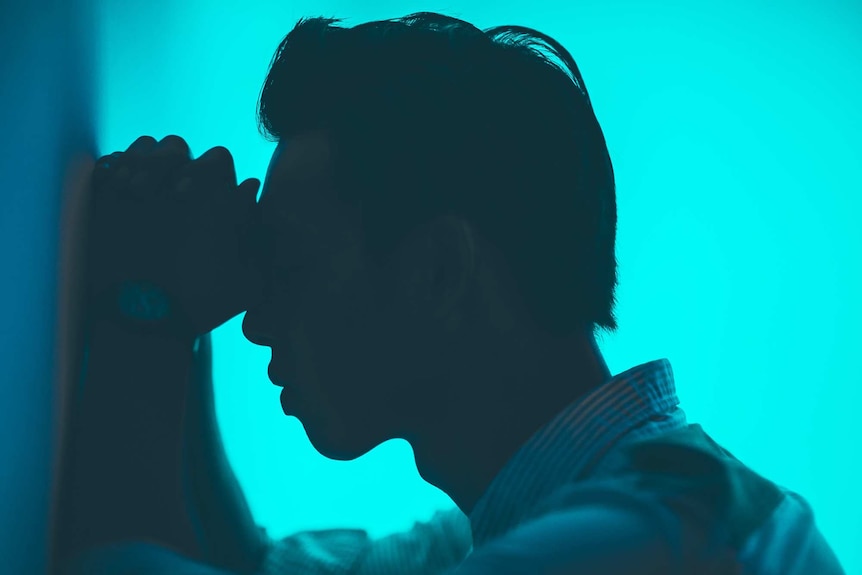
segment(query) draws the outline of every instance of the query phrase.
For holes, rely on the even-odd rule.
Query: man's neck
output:
[[[411,440],[419,473],[427,481],[447,493],[465,514],[471,513],[476,504],[507,463],[530,438],[572,403],[585,396],[610,379],[611,375],[594,341],[590,342],[552,360],[547,357],[536,357],[524,370],[506,366],[494,377],[486,378],[488,384],[471,397],[459,396],[421,436]],[[464,381],[449,388],[476,389],[476,381]]]

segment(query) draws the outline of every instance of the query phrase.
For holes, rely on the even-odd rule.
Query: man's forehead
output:
[[[297,201],[291,201],[289,196],[304,193],[295,186],[286,186],[277,182],[276,186],[269,186],[276,189],[265,189],[257,206],[257,221],[264,235],[271,240],[291,238],[295,241],[303,234],[309,223],[315,216],[310,210],[302,209]]]
[[[352,209],[346,209],[338,198],[333,185],[332,158],[328,138],[325,132],[318,130],[303,133],[280,141],[271,159],[263,189],[257,208],[258,224],[263,235],[279,245],[295,245],[301,250],[309,250],[328,241],[329,234],[347,231],[354,215]]]
[[[257,207],[257,223],[264,237],[268,241],[284,245],[305,246],[316,241],[323,221],[327,214],[321,203],[319,186],[302,178],[292,177],[282,174],[271,174],[264,189]]]
[[[284,223],[285,219],[296,213],[302,199],[303,187],[300,176],[296,171],[296,167],[287,165],[283,160],[283,144],[282,142],[274,153],[268,169],[264,185],[258,205],[263,225],[270,225],[277,222]]]
[[[267,170],[266,181],[260,201],[261,206],[277,210],[282,209],[289,204],[299,203],[320,196],[331,174],[330,165],[330,150],[327,137],[320,131],[313,131],[282,139],[273,154]],[[314,191],[313,195],[302,193]]]

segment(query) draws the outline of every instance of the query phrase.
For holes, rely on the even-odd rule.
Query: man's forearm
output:
[[[181,450],[193,341],[181,342],[128,333],[123,329],[101,324],[90,332],[87,344],[88,353],[83,388],[76,402],[60,494],[58,557],[61,562],[72,555],[101,544],[133,539],[155,542],[196,560],[199,555],[197,541],[183,498],[181,475]]]
[[[194,357],[187,411],[185,436],[186,440],[184,470],[188,494],[188,504],[200,534],[205,559],[208,564],[240,574],[253,573],[257,571],[270,540],[255,522],[244,494],[226,456],[219,429],[215,410],[213,385],[211,336],[207,334],[198,339],[198,348]]]

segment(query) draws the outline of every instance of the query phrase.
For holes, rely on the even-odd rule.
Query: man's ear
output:
[[[472,224],[462,217],[447,215],[432,222],[431,238],[434,242],[429,260],[431,267],[431,278],[428,295],[434,319],[447,329],[452,330],[458,327],[468,310],[473,289],[476,285],[477,259],[477,239]]]
[[[439,217],[418,227],[403,243],[396,259],[397,264],[394,299],[398,299],[401,312],[411,316],[403,318],[412,321],[419,319],[424,323],[429,321],[442,326],[448,331],[458,326],[464,315],[477,270],[477,243],[474,229],[469,222],[458,216],[447,215]]]

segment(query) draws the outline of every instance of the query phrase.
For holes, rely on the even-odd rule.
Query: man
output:
[[[684,418],[667,359],[649,362],[612,377],[596,344],[596,329],[614,330],[616,210],[613,171],[584,83],[570,54],[551,38],[523,27],[500,27],[483,32],[460,20],[423,13],[345,30],[324,19],[302,20],[278,48],[261,96],[260,115],[266,131],[278,140],[258,205],[253,179],[237,187],[230,154],[216,147],[193,162],[182,138],[141,138],[93,175],[97,209],[90,289],[93,312],[88,402],[78,442],[76,496],[68,516],[80,535],[66,549],[102,551],[90,555],[94,571],[139,550],[156,568],[193,569],[205,564],[247,573],[402,573],[450,571],[459,574],[842,573],[803,498],[753,473]],[[190,368],[192,342],[245,309],[243,332],[251,342],[272,348],[269,378],[282,388],[281,408],[300,420],[318,452],[338,460],[356,459],[390,438],[410,441],[421,477],[446,492],[469,519],[472,551],[455,515],[437,521],[450,527],[369,543],[361,532],[331,531],[327,543],[308,533],[283,542],[263,542],[236,488],[229,498],[226,464],[215,463],[213,414],[190,415],[191,435],[182,453],[184,405],[195,406],[195,388],[184,382],[206,375],[207,359]],[[111,380],[130,364],[138,385]],[[191,462],[189,485],[177,481],[184,458]],[[113,461],[93,472],[108,453]]]

